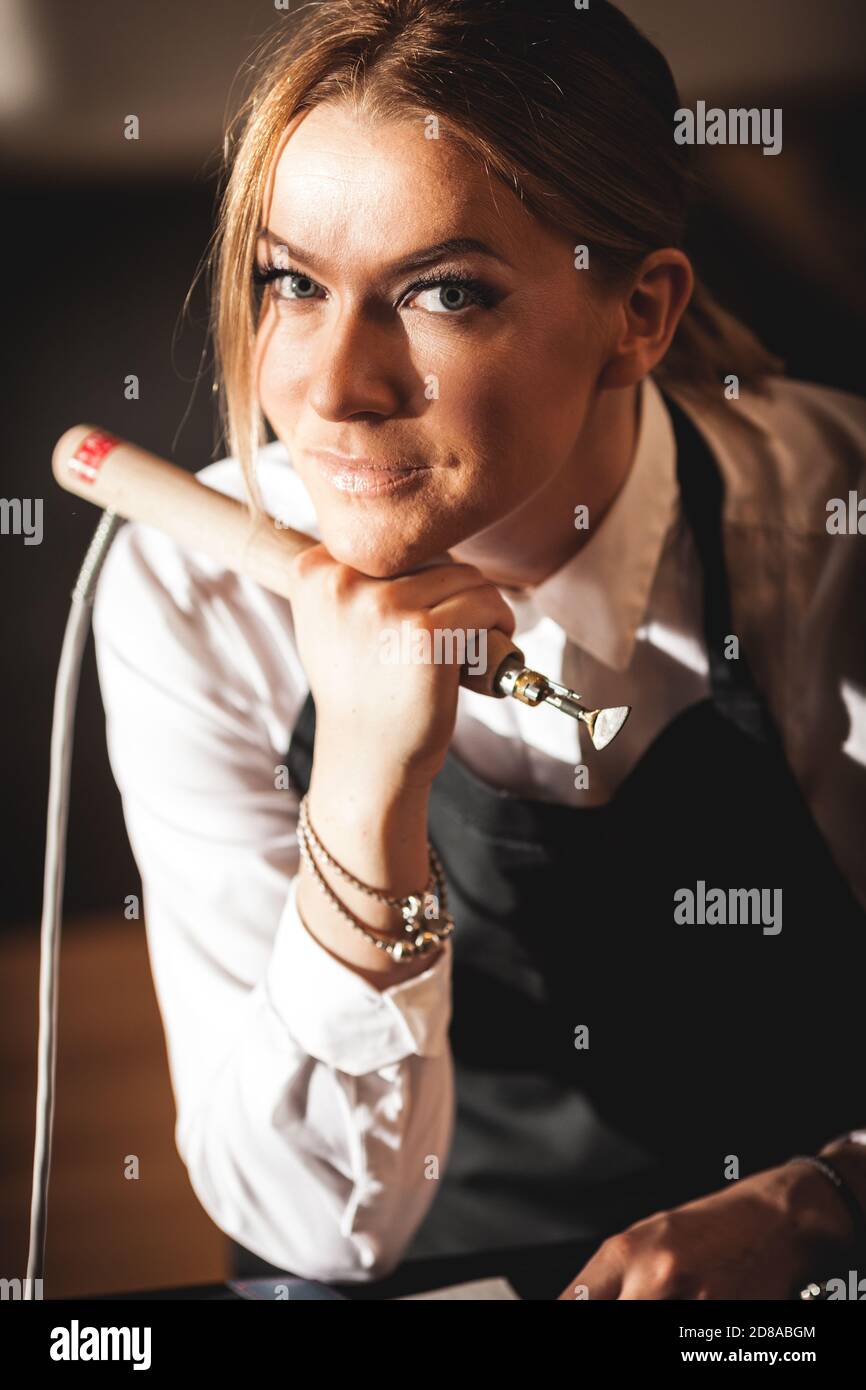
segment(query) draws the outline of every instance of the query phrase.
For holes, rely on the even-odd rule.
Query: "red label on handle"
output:
[[[68,462],[69,469],[81,480],[89,482],[95,481],[100,467],[106,455],[121,442],[119,438],[105,431],[96,429],[86,435]]]

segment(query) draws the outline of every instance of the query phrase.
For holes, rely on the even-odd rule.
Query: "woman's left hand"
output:
[[[745,1179],[731,1181],[729,1187],[670,1210],[658,1212],[606,1240],[558,1299],[650,1300],[667,1299],[703,1300],[784,1299],[792,1297],[812,1278],[820,1276],[827,1259],[844,1250],[851,1236],[850,1218],[826,1177],[811,1165],[796,1163],[769,1169]]]

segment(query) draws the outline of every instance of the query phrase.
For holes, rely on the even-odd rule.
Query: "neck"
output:
[[[575,555],[598,527],[626,481],[634,457],[638,428],[639,386],[598,392],[592,398],[581,433],[564,467],[539,491],[512,513],[448,551],[456,561],[476,565],[493,582],[504,587],[518,588],[536,586]],[[589,529],[576,529],[574,507],[580,503],[588,507]]]

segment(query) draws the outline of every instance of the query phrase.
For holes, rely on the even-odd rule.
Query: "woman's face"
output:
[[[257,264],[283,271],[265,286],[255,354],[259,403],[312,497],[325,545],[334,557],[369,575],[384,577],[412,568],[510,517],[543,512],[546,498],[561,494],[580,501],[579,439],[605,355],[605,317],[581,270],[575,268],[573,240],[544,228],[500,182],[488,178],[447,136],[427,140],[422,119],[370,123],[338,105],[317,106],[293,127],[272,167],[262,223],[274,236],[257,242]],[[412,468],[404,474],[351,470],[351,465],[316,451],[358,456],[383,469]]]

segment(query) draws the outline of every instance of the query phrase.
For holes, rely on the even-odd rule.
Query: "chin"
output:
[[[395,528],[379,533],[347,531],[343,527],[332,530],[323,524],[321,528],[322,542],[334,559],[372,578],[393,578],[419,566],[430,563],[434,556],[444,560],[443,548],[427,536],[412,538],[395,534]]]

